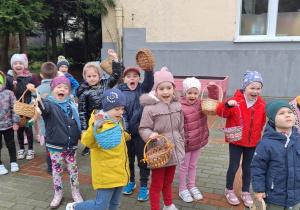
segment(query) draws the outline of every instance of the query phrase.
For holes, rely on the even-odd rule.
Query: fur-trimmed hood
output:
[[[141,105],[144,107],[148,105],[152,105],[156,104],[161,101],[156,95],[155,97],[155,91],[152,91],[146,94],[141,95],[140,100]],[[175,91],[172,101],[179,101],[179,95],[177,91]]]

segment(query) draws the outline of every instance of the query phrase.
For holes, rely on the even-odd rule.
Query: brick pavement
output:
[[[179,184],[178,177],[178,173],[176,172],[173,185],[173,191],[174,203],[180,210],[197,209],[213,210],[234,209],[245,209],[242,204],[234,207],[227,203],[226,199],[223,194],[225,186],[225,180],[228,163],[228,145],[223,141],[224,136],[220,129],[222,125],[220,118],[209,116],[210,137],[209,142],[201,151],[197,171],[196,184],[202,192],[204,198],[200,201],[195,201],[191,203],[186,203],[181,200],[178,195],[178,188]],[[40,146],[36,141],[34,146],[36,158],[30,161],[26,160],[21,160],[18,162],[20,166],[20,171],[16,173],[10,173],[6,175],[0,176],[0,209],[48,209],[54,193],[52,181],[52,177],[46,173],[45,152],[44,146]],[[91,178],[90,160],[89,156],[80,156],[83,146],[79,144],[79,154],[77,157],[79,172],[80,190],[84,199],[86,200],[95,198],[96,192],[92,189]],[[149,201],[143,202],[137,201],[138,193],[138,187],[134,191],[132,195],[122,197],[120,209],[128,209],[132,210],[149,209]],[[71,191],[67,172],[64,172],[63,178],[64,192],[64,199],[61,206],[57,209],[65,209],[65,205],[72,200]],[[241,171],[239,170],[235,180],[234,187],[239,197],[241,192]],[[2,150],[2,156],[3,164],[9,169],[9,164],[8,153],[5,145]]]

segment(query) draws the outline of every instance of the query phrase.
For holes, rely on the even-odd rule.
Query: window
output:
[[[237,28],[234,42],[271,42],[276,41],[280,42],[289,41],[300,41],[300,0],[239,0],[238,3]]]

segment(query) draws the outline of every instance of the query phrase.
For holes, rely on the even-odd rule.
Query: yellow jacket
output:
[[[93,124],[94,120],[94,112],[93,112],[89,121],[89,125],[88,129],[82,136],[82,144],[90,148],[92,177],[92,181],[94,190],[104,188],[113,188],[128,185],[130,176],[129,163],[127,152],[126,140],[130,138],[129,134],[124,131],[123,128],[122,123],[119,123],[121,127],[122,131],[122,136],[121,143],[117,146],[111,149],[105,150],[98,144],[94,136],[94,128]],[[113,122],[107,121],[100,129],[97,129],[97,133],[104,131],[112,127],[116,126]]]

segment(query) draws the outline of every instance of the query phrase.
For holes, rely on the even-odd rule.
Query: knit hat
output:
[[[26,70],[28,67],[28,60],[26,54],[21,54],[23,57],[25,61],[24,65]]]
[[[51,80],[50,85],[51,91],[58,85],[62,83],[67,85],[70,91],[71,86],[70,82],[68,78],[64,76],[58,76],[60,77],[55,77],[55,78]]]
[[[275,118],[277,114],[277,113],[282,107],[286,107],[292,110],[291,106],[287,102],[280,100],[273,100],[267,104],[265,108],[267,116],[269,119],[269,124],[274,127],[275,127]]]
[[[1,70],[0,71],[0,82],[3,86],[5,83],[5,76]]]
[[[60,66],[65,65],[67,65],[69,68],[69,63],[65,58],[65,57],[61,55],[58,57],[57,66],[58,71],[60,67]]]
[[[99,72],[99,78],[101,79],[103,76],[103,71],[101,70],[100,65],[98,62],[90,62],[86,63],[83,69],[83,78],[86,79],[85,73],[86,69],[87,68],[91,66],[96,68]]]
[[[135,72],[140,76],[140,70],[138,68],[134,67],[130,67],[126,68],[123,72],[123,76],[124,78],[126,74],[130,71],[134,71]]]
[[[186,78],[183,82],[183,95],[184,93],[184,96],[188,89],[189,90],[191,88],[197,88],[200,94],[201,90],[201,84],[199,80],[194,77],[189,77],[191,78]]]
[[[112,88],[114,89],[109,89],[103,92],[103,94],[101,98],[102,106],[103,104],[103,111],[108,111],[116,107],[122,106],[126,106],[126,99],[123,93],[118,89]]]
[[[25,69],[26,61],[22,54],[14,54],[11,58],[10,65],[11,63],[11,67],[13,67],[13,63],[18,61],[23,63]],[[28,65],[28,60],[27,62],[27,67]]]
[[[158,85],[163,82],[169,82],[173,83],[174,87],[175,85],[175,84],[173,76],[169,71],[167,67],[162,67],[160,71],[155,72],[154,77],[154,81],[153,90],[156,91]]]
[[[245,74],[244,72],[244,77],[242,86],[242,90],[244,90],[250,83],[255,82],[260,82],[262,85],[263,87],[263,80],[260,74],[256,71],[252,71],[246,70]]]

